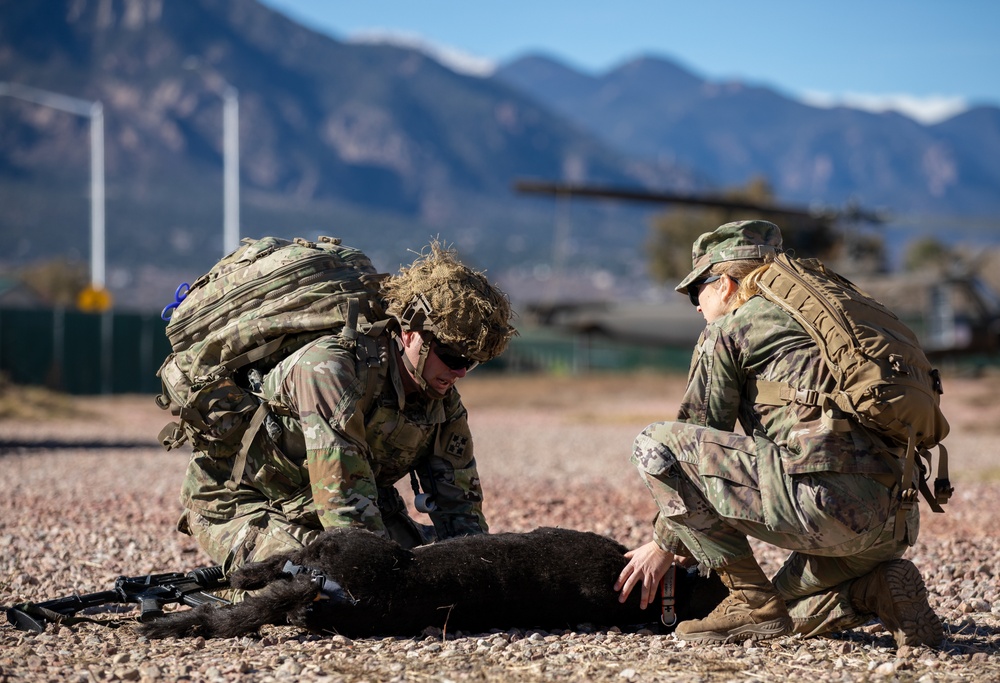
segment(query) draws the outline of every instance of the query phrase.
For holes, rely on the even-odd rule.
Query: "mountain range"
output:
[[[352,44],[315,32],[252,0],[0,0],[0,81],[44,89],[104,105],[108,285],[120,303],[146,308],[173,283],[199,275],[222,253],[222,92],[230,85],[238,90],[242,234],[336,235],[368,251],[378,265],[392,271],[435,235],[456,244],[471,263],[519,282],[556,264],[596,278],[641,276],[648,209],[608,203],[572,204],[515,195],[511,188],[517,178],[563,180],[689,192],[724,188],[763,174],[783,201],[839,203],[849,199],[905,212],[976,213],[1000,212],[1000,109],[984,106],[930,127],[898,115],[809,107],[769,89],[738,83],[711,83],[661,57],[641,57],[599,76],[580,73],[549,57],[527,56],[503,66],[490,78],[457,73],[417,49],[387,44]],[[8,96],[0,99],[0,219],[7,266],[56,257],[88,259],[89,127],[86,119]]]
[[[495,77],[526,92],[616,149],[639,159],[656,159],[699,172],[710,182],[724,187],[742,184],[755,175],[764,176],[780,199],[807,204],[818,201],[835,205],[852,200],[905,213],[927,211],[943,214],[987,214],[1000,209],[1000,108],[981,105],[935,125],[924,125],[895,112],[875,113],[842,107],[824,108],[809,106],[767,87],[735,82],[710,82],[663,58],[644,55],[599,75],[584,74],[550,57],[529,54],[501,67]]]

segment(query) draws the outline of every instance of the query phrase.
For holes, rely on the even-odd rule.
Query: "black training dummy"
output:
[[[625,565],[625,546],[595,533],[544,527],[529,533],[503,533],[456,538],[408,550],[362,529],[328,530],[304,549],[245,566],[231,575],[231,585],[237,589],[258,591],[236,604],[222,607],[206,606],[170,614],[139,627],[142,634],[152,638],[175,636],[233,637],[256,631],[261,625],[289,623],[319,633],[358,637],[378,635],[419,635],[427,626],[472,633],[511,628],[570,629],[585,623],[597,626],[628,626],[660,621],[659,601],[642,611],[639,607],[639,589],[633,590],[627,602],[621,605],[612,585]],[[701,577],[695,572],[678,569],[675,592],[679,620],[704,617],[728,594],[716,575]]]

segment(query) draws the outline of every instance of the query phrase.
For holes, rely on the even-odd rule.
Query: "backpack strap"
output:
[[[276,352],[281,346],[285,339],[286,335],[282,335],[262,345],[256,347],[225,362],[222,366],[231,372],[258,361]]]
[[[954,492],[954,488],[951,484],[949,476],[947,450],[943,444],[938,444],[939,455],[937,473],[934,484],[934,498],[939,505],[947,504],[951,496]]]
[[[347,303],[346,321],[341,331],[341,337],[352,343],[356,343],[358,336],[358,319],[360,311],[360,303],[358,297],[351,297]]]
[[[840,409],[834,396],[811,389],[799,389],[785,382],[770,381],[753,378],[749,385],[750,400],[758,404],[777,406],[793,404],[821,407],[823,414],[823,421],[831,430],[840,432],[849,431],[852,427],[851,422],[848,418],[836,416],[835,409]]]
[[[918,502],[918,490],[934,513],[944,513],[941,505],[946,503],[953,491],[948,478],[947,450],[939,444],[939,462],[938,477],[935,481],[935,494],[930,491],[923,473],[923,467],[919,466],[921,470],[916,487],[913,483],[914,470],[918,467],[916,458],[919,456],[930,461],[930,453],[925,449],[917,449],[911,429],[911,436],[907,444],[902,466],[891,452],[881,449],[877,451],[893,472],[900,484],[900,506],[896,513],[894,525],[894,538],[898,541],[902,540],[905,534],[905,519],[910,509]]]
[[[374,398],[388,371],[389,336],[386,332],[393,321],[389,319],[383,319],[365,327],[358,338],[357,351],[359,366],[359,372],[363,368],[366,375],[365,388],[359,404],[360,412],[367,417],[369,411],[373,404]]]
[[[911,426],[908,430],[908,437],[900,481],[900,504],[895,515],[894,530],[894,540],[899,541],[903,540],[905,533],[905,519],[909,512],[918,503],[917,489],[913,484],[913,476],[916,463],[916,447],[914,434]]]
[[[262,402],[256,409],[246,430],[243,435],[230,478],[226,481],[225,486],[229,491],[235,491],[242,479],[246,465],[249,450],[257,434],[270,412],[267,402]]]

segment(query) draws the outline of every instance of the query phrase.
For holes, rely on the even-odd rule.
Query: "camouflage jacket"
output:
[[[233,460],[215,460],[197,455],[199,476],[189,475],[182,494],[182,503],[208,517],[231,517],[242,503],[265,498],[291,518],[317,518],[322,527],[362,526],[384,534],[378,489],[390,487],[414,469],[424,492],[431,494],[437,510],[429,514],[439,538],[488,532],[482,509],[482,495],[465,407],[454,388],[444,399],[429,399],[420,394],[404,394],[401,374],[403,370],[395,352],[390,349],[377,376],[378,385],[368,406],[362,405],[369,374],[352,347],[333,334],[319,339],[286,358],[264,377],[264,395],[288,409],[281,419],[283,430],[276,448],[261,447],[259,438],[250,450],[242,483],[235,492],[224,489]]]
[[[865,428],[855,423],[850,431],[835,431],[824,422],[819,407],[794,404],[775,406],[758,404],[753,401],[753,380],[783,381],[797,388],[831,392],[835,384],[819,349],[806,331],[778,306],[757,295],[743,305],[705,328],[694,351],[686,390],[677,420],[733,432],[738,421],[746,435],[760,435],[776,443],[781,449],[784,468],[788,474],[822,471],[850,473],[886,473],[890,470],[877,452],[885,446]]]

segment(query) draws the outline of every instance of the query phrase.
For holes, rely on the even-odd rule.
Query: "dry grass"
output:
[[[40,387],[25,387],[11,384],[5,374],[0,373],[0,420],[51,420],[86,416],[88,412],[81,402],[63,394]]]

